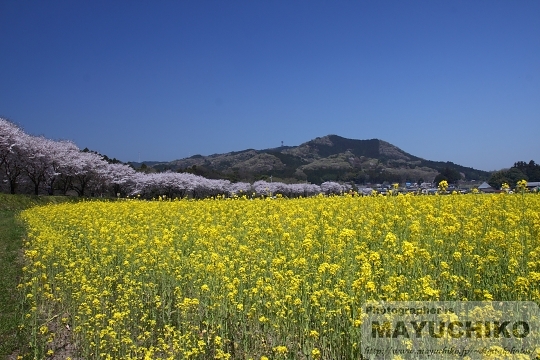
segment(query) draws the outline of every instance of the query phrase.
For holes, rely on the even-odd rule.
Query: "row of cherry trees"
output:
[[[249,196],[264,196],[280,194],[287,197],[312,196],[320,193],[333,194],[349,191],[351,186],[328,181],[320,185],[308,184],[286,184],[279,182],[232,183],[227,180],[214,180],[191,174],[169,172],[148,174],[137,171],[130,166],[118,163],[110,163],[97,153],[80,150],[72,141],[55,141],[43,137],[26,134],[22,129],[5,119],[0,118],[0,177],[4,190],[14,194],[18,192],[47,193],[51,195],[55,193],[66,194],[70,191],[74,191],[80,196],[140,196],[144,198],[151,198],[164,195],[170,198],[179,197],[188,197],[201,198],[219,195],[231,196],[245,194]]]

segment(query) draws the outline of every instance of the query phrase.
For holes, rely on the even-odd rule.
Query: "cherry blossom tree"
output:
[[[156,173],[147,174],[138,172],[134,172],[126,181],[131,188],[130,195],[138,195],[147,198],[151,198],[164,195],[170,198],[180,197],[181,198],[188,196],[198,198],[229,194],[231,185],[230,181],[226,180],[219,180],[207,179],[197,175],[186,173],[176,173],[172,172]]]
[[[288,194],[286,195],[289,197],[301,197],[299,196],[306,197],[313,196],[318,194],[321,193],[321,187],[315,184],[299,183],[301,184],[291,184],[287,185]]]
[[[92,191],[98,189],[103,182],[99,181],[103,179],[102,175],[108,163],[104,161],[100,155],[92,152],[85,152],[81,151],[71,157],[69,166],[73,179],[71,186],[77,193],[80,197],[84,195],[89,187]]]
[[[57,141],[47,140],[45,146],[47,150],[47,156],[49,163],[48,173],[46,175],[46,181],[48,193],[52,195],[58,179],[67,179],[70,175],[72,157],[77,156],[80,150],[72,141]],[[64,195],[71,185],[71,181],[67,181],[62,184],[66,187],[62,188]]]
[[[263,180],[260,180],[255,182],[252,186],[253,190],[257,196],[270,196],[274,195],[277,188],[277,182],[270,182],[270,183]]]
[[[20,179],[23,172],[23,168],[22,159],[24,155],[25,143],[27,141],[28,137],[21,129],[14,124],[0,117],[0,167],[9,185],[10,193],[14,194],[19,184]]]
[[[334,194],[339,194],[347,192],[353,188],[348,184],[340,184],[336,182],[323,182],[320,187],[322,192],[326,193],[327,195]]]
[[[231,183],[228,188],[228,194],[231,196],[237,195],[238,196],[247,195],[251,195],[252,189],[252,187],[250,183],[240,182],[236,182],[238,183]]]
[[[287,184],[280,182],[257,181],[252,185],[248,183],[232,183],[228,180],[215,180],[188,173],[165,172],[161,173],[145,173],[137,172],[129,166],[119,163],[108,163],[106,157],[86,149],[82,151],[71,141],[57,141],[28,135],[14,124],[0,117],[0,169],[4,175],[5,181],[9,183],[10,192],[15,193],[17,186],[26,179],[33,185],[33,192],[38,195],[41,187],[46,183],[49,194],[53,194],[54,189],[59,188],[65,195],[69,189],[75,190],[79,196],[83,196],[89,192],[93,194],[110,192],[114,195],[139,195],[146,198],[151,198],[156,196],[205,198],[220,195],[229,196],[255,193],[259,196],[274,196],[278,194],[288,197],[313,196],[323,192],[327,194],[339,194],[349,190],[351,186],[328,181],[320,186],[312,184]]]
[[[136,173],[132,178],[136,188],[130,193],[133,195],[140,195],[144,197],[154,197],[164,195],[168,196],[169,198],[176,197],[183,197],[192,192],[197,185],[196,179],[199,176],[183,173],[164,172],[166,173],[152,173],[148,174],[140,173]]]
[[[125,196],[128,194],[130,185],[132,184],[132,177],[135,175],[136,171],[130,166],[118,163],[114,163],[110,164],[107,164],[104,169],[103,176],[105,177],[112,188],[113,195],[121,194],[119,196]]]
[[[230,191],[231,182],[229,180],[215,179],[208,179],[199,176],[197,180],[198,186],[195,187],[193,194],[194,197],[199,198],[210,197],[214,197],[218,195],[229,195]]]
[[[21,137],[24,133],[19,127],[5,119],[0,118],[0,167],[4,164],[6,157],[11,153],[12,149],[19,141]]]
[[[21,147],[20,161],[22,166],[22,170],[27,176],[33,185],[35,195],[39,194],[40,185],[47,180],[47,175],[50,173],[51,165],[49,154],[50,146],[55,142],[41,137],[29,136],[27,135]]]
[[[271,182],[269,183],[263,180],[255,182],[252,186],[253,190],[258,196],[273,196],[277,194],[281,194],[288,197],[311,196],[321,193],[322,189],[318,185],[312,184],[285,184],[281,182]]]

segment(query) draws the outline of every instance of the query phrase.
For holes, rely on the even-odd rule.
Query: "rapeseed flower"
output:
[[[32,346],[42,348],[41,355],[55,349],[47,341],[60,329],[68,327],[81,358],[169,358],[210,359],[284,357],[294,358],[300,351],[314,358],[358,358],[362,304],[369,300],[469,300],[473,301],[540,300],[540,260],[540,197],[524,192],[523,196],[501,195],[360,197],[356,196],[317,197],[298,199],[225,199],[162,201],[149,202],[137,200],[53,205],[26,210],[21,216],[28,225],[28,241],[25,245],[24,277],[21,283],[28,309],[25,327],[33,335]]]

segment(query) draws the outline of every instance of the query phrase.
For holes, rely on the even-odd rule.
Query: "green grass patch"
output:
[[[0,273],[0,358],[6,357],[13,353],[17,348],[21,340],[17,338],[18,328],[20,321],[17,290],[16,288],[21,275],[21,263],[19,259],[24,231],[22,224],[18,223],[16,219],[17,210],[0,210],[0,262],[2,269]]]
[[[17,289],[22,273],[22,250],[25,233],[25,226],[18,218],[19,211],[35,206],[77,200],[73,198],[16,195],[0,194],[0,313],[0,359],[7,358],[27,343],[19,334],[19,326],[22,321],[22,310],[20,306],[20,297]]]

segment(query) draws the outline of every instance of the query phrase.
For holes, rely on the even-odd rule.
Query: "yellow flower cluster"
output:
[[[521,180],[517,182],[516,189],[517,192],[522,193],[527,192],[527,181],[525,180]]]
[[[230,199],[210,200],[86,202],[40,207],[25,211],[22,216],[28,225],[23,287],[29,311],[26,315],[34,347],[41,347],[43,354],[54,352],[57,334],[67,335],[83,359],[162,359],[360,358],[361,306],[367,300],[540,300],[540,195],[495,195],[365,197],[345,196],[292,199]]]
[[[438,189],[439,193],[446,193],[447,190],[449,185],[447,181],[448,180],[441,180],[438,185]]]

